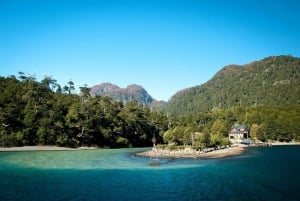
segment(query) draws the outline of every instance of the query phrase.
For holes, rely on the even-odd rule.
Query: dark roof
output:
[[[238,130],[249,130],[249,127],[247,125],[243,124],[238,124],[234,125],[231,129],[235,129],[234,128]]]

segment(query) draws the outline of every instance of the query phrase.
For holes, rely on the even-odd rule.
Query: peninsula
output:
[[[239,144],[241,145],[238,145],[216,150],[212,149],[207,149],[204,151],[199,151],[189,148],[174,150],[162,149],[158,149],[154,148],[151,150],[143,152],[140,152],[135,154],[136,156],[147,157],[169,158],[220,158],[237,155],[242,154],[245,149],[246,145]]]

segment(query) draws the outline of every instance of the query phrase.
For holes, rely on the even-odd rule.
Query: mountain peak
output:
[[[148,93],[142,86],[135,84],[128,85],[126,88],[120,88],[119,86],[109,83],[101,83],[103,84],[93,86],[90,91],[91,96],[106,96],[111,98],[117,101],[125,103],[132,101],[136,101],[143,104],[152,106],[157,108],[164,103],[156,101],[156,100],[151,97]]]
[[[107,82],[105,83],[101,83],[103,84],[93,86],[90,91],[90,94],[93,96],[101,95],[109,91],[112,91],[120,89],[118,86]]]
[[[134,84],[130,84],[132,85],[128,85],[125,90],[129,93],[137,93],[141,92],[143,93],[147,93],[147,92],[142,86]]]

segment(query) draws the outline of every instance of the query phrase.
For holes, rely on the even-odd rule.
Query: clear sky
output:
[[[172,0],[76,0],[0,0],[0,76],[18,75],[19,71],[36,76],[39,81],[45,76],[51,76],[63,86],[71,79],[77,87],[86,84],[90,87],[105,82],[110,82],[124,88],[130,84],[142,85],[154,99],[167,100],[178,91],[185,88],[202,84],[211,79],[213,75],[223,67],[230,64],[245,64],[268,56],[289,54],[300,58],[300,4],[298,0]]]

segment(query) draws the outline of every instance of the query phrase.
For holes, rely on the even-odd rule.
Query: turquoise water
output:
[[[300,146],[279,146],[268,148],[249,148],[245,154],[229,158],[204,160],[200,159],[180,159],[171,161],[163,160],[161,166],[152,167],[148,165],[149,158],[134,157],[131,155],[141,149],[90,150],[74,151],[46,151],[24,152],[0,152],[0,200],[59,200],[63,201],[72,200],[136,200],[140,201],[167,200],[181,201],[194,200],[235,200],[239,201],[246,200],[296,200],[300,200]]]

